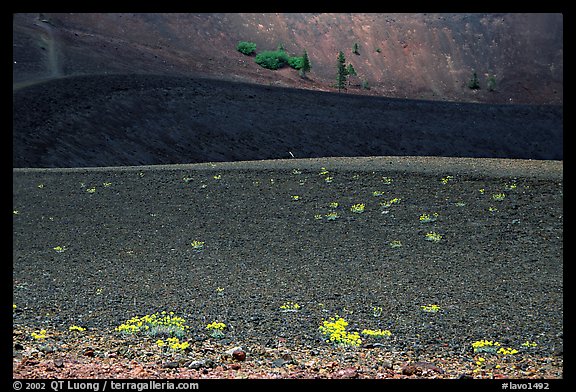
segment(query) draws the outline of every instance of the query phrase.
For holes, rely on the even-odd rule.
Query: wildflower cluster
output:
[[[385,337],[389,337],[393,334],[388,330],[384,330],[380,329],[376,330],[365,329],[361,332],[362,334],[363,335],[373,337],[378,339],[381,338]]]
[[[146,315],[141,317],[134,317],[117,327],[116,326],[116,331],[121,333],[132,334],[142,332],[147,335],[155,336],[159,336],[161,335],[182,337],[189,326],[185,325],[185,321],[182,317],[174,316],[173,312],[166,313],[164,310],[163,312],[150,315]]]
[[[425,239],[429,241],[435,242],[439,242],[442,238],[443,237],[442,235],[435,232],[430,232],[425,235]]]
[[[420,222],[422,223],[426,223],[436,221],[436,220],[439,215],[438,213],[433,213],[432,215],[425,213],[419,217]]]
[[[359,203],[351,206],[350,211],[356,213],[363,213],[365,209],[365,204],[361,203]]]
[[[319,327],[320,332],[326,337],[326,342],[333,343],[345,346],[359,346],[361,343],[361,338],[357,332],[347,332],[345,327],[349,324],[342,318],[337,316],[331,318],[328,320],[324,320],[322,326]]]
[[[38,340],[42,340],[46,338],[46,333],[48,332],[44,329],[43,329],[38,332],[40,333],[34,332],[32,332],[31,335],[34,339]]]
[[[481,352],[494,353],[497,351],[500,346],[501,346],[499,342],[495,342],[491,340],[480,340],[472,343],[472,347],[473,347],[475,353]]]
[[[53,248],[53,250],[59,253],[65,252],[66,248],[61,246],[57,246]]]
[[[401,199],[399,198],[394,198],[388,201],[381,202],[380,205],[381,206],[384,208],[388,208],[394,204],[396,204],[400,203]]]
[[[202,250],[204,246],[204,242],[203,241],[199,241],[196,240],[192,241],[191,245],[193,249],[198,251]]]
[[[441,309],[439,305],[435,304],[428,304],[430,305],[425,305],[421,306],[421,310],[425,312],[434,313],[438,312]]]
[[[221,322],[216,322],[214,321],[206,326],[206,330],[207,329],[211,331],[211,336],[214,338],[222,338],[225,336],[223,332],[227,325]]]
[[[448,184],[448,182],[454,177],[449,175],[447,176],[442,178],[440,181],[442,184]]]
[[[501,201],[505,199],[506,195],[503,193],[497,193],[492,195],[493,200],[497,201]]]
[[[80,326],[74,325],[73,325],[69,327],[69,331],[75,331],[82,332],[86,330],[87,329]]]
[[[395,248],[402,247],[402,242],[399,240],[394,240],[390,242],[389,245],[391,248]]]
[[[179,350],[184,350],[189,347],[189,342],[180,342],[178,338],[174,337],[169,337],[165,341],[160,339],[156,341],[156,343],[158,347],[163,347],[167,346],[171,349],[176,351]]]
[[[498,349],[497,353],[503,355],[513,355],[519,352],[518,351],[518,350],[510,348],[506,348],[502,347],[499,349]]]
[[[294,302],[288,301],[281,305],[280,308],[283,312],[294,312],[298,311],[301,307],[300,305]]]
[[[522,346],[525,347],[529,348],[538,346],[536,342],[533,342],[527,341],[523,343]]]

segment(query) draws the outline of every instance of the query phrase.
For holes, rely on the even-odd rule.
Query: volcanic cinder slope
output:
[[[31,79],[83,74],[128,73],[166,74],[186,76],[209,76],[220,79],[333,91],[336,74],[336,60],[339,51],[343,51],[349,63],[354,65],[359,76],[352,77],[349,92],[403,98],[502,103],[560,104],[563,96],[563,14],[382,14],[308,13],[256,14],[237,13],[203,14],[88,14],[18,14],[14,15],[13,72],[15,82],[25,82]],[[295,70],[285,69],[275,72],[261,68],[249,57],[238,52],[235,47],[240,40],[257,43],[257,51],[274,50],[281,44],[290,55],[300,55],[306,50],[313,65],[307,79],[300,78]],[[475,70],[481,83],[481,90],[473,91],[466,86]],[[495,77],[497,88],[491,92],[486,88],[489,75]],[[360,89],[361,82],[367,82],[371,90]],[[359,47],[358,55],[351,52],[355,43]]]

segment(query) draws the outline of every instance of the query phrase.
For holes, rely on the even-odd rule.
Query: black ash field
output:
[[[293,161],[179,166],[56,170],[18,169],[14,171],[13,279],[14,302],[20,310],[16,322],[41,327],[79,325],[110,332],[129,318],[164,310],[184,316],[193,328],[193,335],[203,336],[206,324],[216,320],[227,323],[231,339],[264,344],[282,337],[294,342],[324,344],[318,330],[322,320],[337,314],[348,320],[350,330],[387,328],[394,334],[386,343],[396,350],[427,350],[448,349],[456,353],[467,351],[475,340],[486,339],[517,347],[527,340],[538,342],[538,351],[548,355],[561,353],[563,329],[563,252],[562,167],[556,163],[536,164],[523,170],[506,167],[511,161],[489,160],[488,168],[476,168],[472,159],[457,160],[451,165],[434,165],[435,159],[383,158],[372,159]],[[297,302],[302,308],[298,313],[282,313],[280,307],[287,301]],[[427,314],[421,306],[439,304],[441,311]],[[420,222],[421,214],[438,214],[434,222]],[[429,231],[443,236],[438,243],[426,240]],[[204,250],[194,251],[192,241],[204,241]],[[354,204],[365,204],[362,214],[350,211]],[[326,218],[332,210],[339,216],[334,221]],[[401,241],[402,247],[392,248],[391,241]],[[381,315],[374,316],[374,308],[382,307]]]

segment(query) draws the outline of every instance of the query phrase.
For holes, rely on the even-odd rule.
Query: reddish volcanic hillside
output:
[[[18,86],[39,79],[82,74],[127,73],[146,73],[187,76],[204,76],[222,79],[322,90],[334,90],[337,53],[342,50],[347,58],[359,75],[351,78],[352,85],[348,92],[392,97],[502,103],[561,104],[563,99],[563,18],[561,14],[295,14],[16,14],[13,19],[13,77]],[[308,79],[302,79],[295,70],[289,68],[273,71],[259,67],[252,57],[245,56],[235,49],[239,40],[257,43],[257,52],[275,49],[281,44],[290,55],[300,55],[306,49],[312,64]],[[481,89],[474,91],[466,86],[474,70],[478,73]],[[487,91],[487,79],[493,76],[497,82],[495,91]],[[352,52],[353,44],[358,44],[358,55]],[[360,87],[363,82],[369,86],[369,90]]]

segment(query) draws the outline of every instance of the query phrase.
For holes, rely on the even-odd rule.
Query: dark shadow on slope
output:
[[[303,158],[338,156],[431,156],[563,160],[563,106],[494,105],[405,100],[321,92],[212,80],[146,75],[94,75],[51,80],[13,90],[13,167],[74,167],[166,164],[273,159],[294,157]]]

